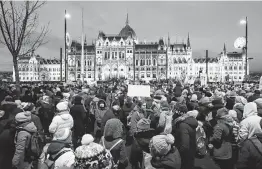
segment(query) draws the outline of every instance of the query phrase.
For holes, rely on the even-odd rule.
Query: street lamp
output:
[[[67,80],[67,71],[68,65],[67,60],[68,62],[67,57],[67,45],[66,40],[67,42],[66,38],[67,30],[67,19],[69,19],[71,17],[70,14],[67,13],[65,9],[65,20],[64,31],[65,29],[64,34],[64,41],[65,45],[64,43],[65,47],[65,83]]]
[[[247,51],[248,37],[248,20],[246,16],[245,20],[241,20],[240,23],[240,24],[245,25],[246,25],[245,34],[245,40],[246,42],[244,48],[243,46],[243,50],[245,50],[246,57],[245,62],[246,62],[245,73],[246,77],[247,75],[247,64],[248,60]]]

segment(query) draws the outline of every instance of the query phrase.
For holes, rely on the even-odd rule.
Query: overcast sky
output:
[[[63,47],[64,25],[64,10],[66,9],[71,16],[67,23],[68,27],[68,31],[71,35],[73,39],[80,40],[81,32],[81,9],[83,6],[84,12],[84,31],[90,44],[97,37],[99,29],[103,31],[107,34],[118,34],[125,25],[127,11],[129,15],[129,24],[135,31],[140,41],[157,41],[161,36],[166,40],[169,31],[171,43],[185,41],[189,31],[193,53],[193,57],[204,57],[205,50],[209,50],[209,56],[213,57],[217,57],[222,50],[225,42],[228,51],[237,51],[233,45],[236,38],[240,36],[245,36],[245,26],[239,24],[240,20],[248,16],[249,21],[248,34],[249,39],[248,48],[249,57],[253,57],[251,70],[258,70],[262,71],[262,65],[261,67],[262,57],[262,2],[159,2],[72,2],[54,2],[48,1],[46,5],[39,11],[39,19],[40,25],[44,25],[50,22],[50,32],[47,38],[50,42],[35,52],[45,58],[59,58],[59,48]],[[6,47],[0,44],[0,70],[12,70],[12,64],[10,55]]]

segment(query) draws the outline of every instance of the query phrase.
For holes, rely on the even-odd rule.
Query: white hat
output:
[[[66,111],[68,110],[68,103],[66,102],[62,102],[58,103],[56,107],[59,112]]]
[[[81,143],[83,145],[87,145],[93,142],[94,140],[93,136],[89,134],[85,134],[82,138]]]

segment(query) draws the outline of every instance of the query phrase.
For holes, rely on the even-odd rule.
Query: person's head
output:
[[[99,105],[97,106],[101,109],[105,109],[106,105],[105,101],[101,100],[99,100],[97,105]]]
[[[116,140],[114,139],[121,138],[123,135],[123,125],[121,121],[119,119],[113,118],[114,119],[109,119],[106,123],[104,130],[104,138],[109,141]]]
[[[126,105],[131,104],[132,104],[132,98],[128,96],[124,99],[125,104],[128,104]]]
[[[25,111],[31,111],[29,112],[34,113],[36,111],[35,106],[33,103],[27,102],[22,102],[21,105],[22,105],[22,109]]]
[[[6,115],[4,110],[1,108],[0,109],[0,119],[3,119],[5,116]]]
[[[68,114],[69,113],[69,109],[68,104],[67,102],[61,102],[57,104],[56,107],[58,114]]]
[[[82,103],[82,99],[83,101],[82,97],[77,95],[75,98],[75,104],[77,105],[81,105]]]
[[[29,122],[31,121],[31,112],[29,111],[24,111],[26,112],[21,112],[16,115],[15,118],[16,123],[19,124]]]
[[[153,137],[150,141],[149,145],[150,153],[154,158],[159,157],[166,156],[171,149],[172,147],[172,143],[173,145],[175,140],[174,137],[170,134],[166,134],[168,135],[158,135]]]

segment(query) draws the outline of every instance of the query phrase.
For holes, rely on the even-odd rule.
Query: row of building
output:
[[[184,79],[187,81],[194,81],[197,76],[206,81],[214,82],[224,82],[228,76],[230,81],[243,81],[245,73],[245,56],[243,53],[231,52],[227,52],[225,44],[219,57],[211,58],[208,59],[208,77],[206,73],[206,58],[193,58],[189,34],[186,43],[171,43],[169,38],[166,44],[162,38],[157,42],[139,42],[135,32],[130,26],[127,18],[125,25],[119,33],[115,35],[108,35],[100,31],[94,44],[88,45],[85,39],[84,48],[84,63],[81,65],[81,50],[82,46],[78,41],[73,41],[68,51],[67,65],[67,80],[72,81],[81,80],[83,75],[84,81],[89,81],[106,80],[112,78],[121,78],[141,80],[147,81],[152,80],[176,78]],[[18,61],[18,68],[21,81],[56,81],[65,80],[65,60],[61,60],[55,59],[45,59],[37,55],[32,55],[24,57],[20,57]],[[84,75],[81,74],[81,66],[85,67],[84,68]]]

